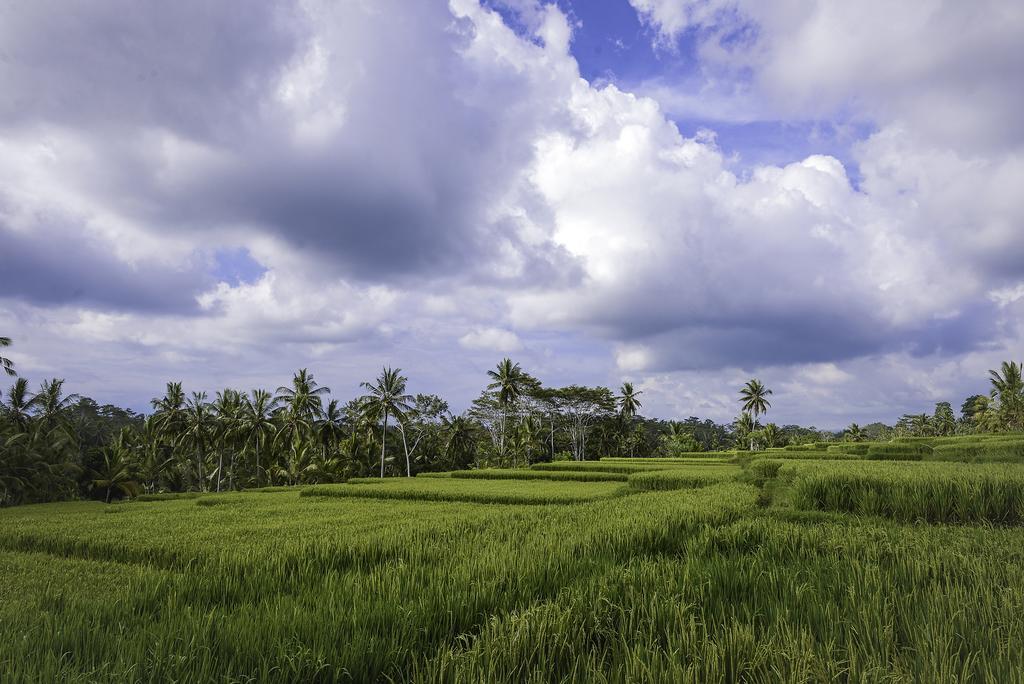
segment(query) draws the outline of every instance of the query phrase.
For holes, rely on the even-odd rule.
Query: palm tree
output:
[[[291,387],[283,386],[278,388],[274,404],[286,408],[292,415],[311,422],[317,418],[322,412],[322,395],[330,394],[330,389],[326,387],[320,387],[308,370],[304,368],[294,374]]]
[[[23,432],[27,430],[36,404],[36,397],[30,393],[27,378],[18,378],[8,391],[6,402],[0,404],[0,412],[13,423]]]
[[[183,439],[193,448],[196,459],[199,488],[205,491],[206,483],[204,468],[211,435],[215,422],[209,405],[206,401],[206,392],[193,392],[186,405],[184,431],[182,435]]]
[[[642,407],[642,403],[638,400],[638,395],[644,392],[635,390],[632,383],[628,382],[624,382],[620,389],[620,395],[617,400],[619,408],[619,414],[623,422],[623,436],[628,431],[629,427],[637,413],[638,409]],[[630,456],[633,457],[633,448],[631,443],[630,452]]]
[[[330,463],[329,453],[336,451],[337,444],[344,436],[344,412],[337,400],[330,400],[315,428],[315,432],[321,448],[321,460],[322,464]]]
[[[54,378],[42,383],[40,390],[33,399],[39,416],[45,424],[49,424],[64,416],[67,411],[79,398],[78,394],[63,395],[63,379]]]
[[[171,457],[174,458],[181,441],[185,424],[186,410],[186,399],[181,382],[167,382],[165,396],[152,399],[151,404],[155,411],[153,417],[156,422],[155,426]]]
[[[1016,362],[1004,362],[999,370],[989,370],[992,387],[991,395],[993,399],[998,398],[1001,417],[1006,428],[1013,429],[1019,429],[1024,426],[1024,379],[1022,379],[1022,366]]]
[[[13,361],[0,355],[0,368],[9,376],[16,376],[17,374],[15,370],[14,371]],[[8,337],[0,337],[0,348],[4,347],[8,347],[12,345],[12,340]]]
[[[513,363],[510,358],[505,358],[498,365],[496,369],[487,371],[488,376],[493,380],[487,387],[488,390],[496,391],[498,404],[500,411],[500,421],[498,441],[498,459],[505,459],[505,436],[509,409],[516,404],[531,380],[530,376],[523,371],[518,363]]]
[[[628,420],[632,419],[637,414],[637,410],[643,406],[637,397],[644,392],[635,390],[632,383],[628,382],[624,382],[621,387],[618,399],[619,411],[621,416]]]
[[[264,468],[261,459],[261,448],[266,445],[268,438],[272,436],[276,428],[272,418],[273,404],[273,397],[267,390],[258,389],[252,391],[250,396],[244,397],[240,425],[240,432],[242,439],[243,447],[253,446],[255,463],[256,486],[260,486],[260,473]]]
[[[235,445],[240,428],[241,409],[242,405],[241,394],[229,388],[217,393],[216,398],[211,407],[213,414],[216,419],[213,432],[213,441],[217,446],[218,456],[217,479],[216,491],[220,492],[223,472],[223,457],[225,448],[229,450],[229,476],[228,489],[234,489],[234,466],[236,450]]]
[[[369,415],[383,417],[383,423],[380,468],[380,477],[383,478],[384,474],[387,429],[389,417],[393,416],[399,420],[403,419],[405,412],[411,409],[408,402],[412,400],[411,396],[406,394],[406,388],[407,378],[400,374],[401,369],[393,369],[385,366],[375,385],[364,381],[361,386],[369,392],[362,397],[363,406]],[[407,476],[411,476],[411,467],[407,459]]]
[[[775,447],[779,446],[783,438],[782,430],[774,423],[768,423],[761,432],[764,439],[766,447]]]
[[[771,405],[766,396],[774,393],[756,378],[748,381],[744,387],[740,390],[740,400],[743,411],[752,416],[753,429],[756,429],[756,421],[758,416],[765,413]],[[754,446],[753,438],[751,438],[750,449],[753,450]]]
[[[476,448],[476,425],[468,418],[464,416],[456,416],[450,418],[446,416],[443,421],[447,436],[444,448],[444,453],[447,464],[450,468],[458,469],[467,465],[472,458]]]
[[[92,481],[94,487],[106,489],[105,502],[109,504],[112,492],[118,490],[127,496],[138,496],[140,487],[133,474],[133,469],[130,459],[130,451],[124,442],[126,438],[125,432],[122,432],[118,439],[110,446],[103,449],[103,464],[100,470],[94,473],[96,477]]]
[[[864,440],[863,432],[860,426],[854,422],[843,432],[847,440],[854,442],[859,442]]]
[[[754,439],[753,435],[756,429],[756,424],[750,412],[742,412],[734,423],[737,437],[737,440],[742,440],[748,437],[750,438],[750,449],[753,450],[754,446]]]

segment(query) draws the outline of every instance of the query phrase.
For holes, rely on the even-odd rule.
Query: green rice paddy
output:
[[[198,681],[659,682],[889,682],[1022,681],[1024,677],[1024,507],[1024,466],[926,461],[791,459],[772,453],[742,463],[641,463],[652,459],[547,464],[530,469],[464,471],[450,475],[120,503],[79,502],[26,506],[0,511],[0,681],[107,682]]]

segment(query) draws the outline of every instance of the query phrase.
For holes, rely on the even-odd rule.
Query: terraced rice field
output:
[[[1017,515],[1021,480],[1015,466],[883,461],[766,458],[714,465],[618,462],[558,464],[527,470],[464,474],[105,505],[91,501],[0,509],[0,681],[360,681],[654,681],[669,682],[758,681],[1015,682],[1024,678],[1024,530]],[[951,491],[960,497],[955,518],[930,513]],[[616,478],[589,482],[564,479],[570,473]]]

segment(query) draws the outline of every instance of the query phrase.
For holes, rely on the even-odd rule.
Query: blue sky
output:
[[[1016,86],[1023,72],[1024,9],[1009,0],[834,3],[739,0],[629,0],[615,1],[451,0],[265,4],[244,14],[196,0],[149,10],[112,1],[72,7],[49,0],[17,7],[0,26],[0,273],[0,333],[15,338],[11,356],[31,382],[62,376],[76,392],[141,409],[170,379],[191,389],[277,387],[302,366],[346,400],[384,364],[402,367],[413,391],[438,392],[461,411],[486,383],[485,371],[507,354],[550,385],[635,383],[648,416],[730,419],[737,413],[736,388],[755,375],[775,390],[771,420],[831,427],[887,420],[986,390],[987,369],[1021,355],[1024,306],[1024,96]]]

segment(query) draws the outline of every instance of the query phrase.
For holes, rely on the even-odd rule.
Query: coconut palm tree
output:
[[[862,429],[858,424],[854,422],[844,431],[844,436],[848,441],[857,442],[863,441],[864,437]]]
[[[465,467],[472,459],[476,449],[476,437],[477,429],[475,423],[465,416],[445,417],[443,420],[446,439],[444,450],[445,459],[449,468],[458,468]]]
[[[748,381],[744,387],[740,390],[740,400],[743,411],[751,415],[753,425],[753,429],[756,429],[756,422],[759,415],[765,414],[767,410],[771,405],[766,397],[774,393],[756,378]],[[754,446],[753,438],[751,438],[750,445],[750,449],[753,450]]]
[[[360,385],[369,392],[360,399],[365,411],[371,416],[383,418],[380,470],[380,477],[383,479],[386,448],[386,438],[389,417],[393,416],[398,420],[402,420],[406,412],[411,408],[408,402],[412,400],[411,396],[406,393],[407,378],[400,374],[401,369],[393,369],[389,367],[384,367],[375,384],[364,382]],[[411,468],[407,461],[407,475],[411,475]]]
[[[234,467],[238,437],[240,430],[242,403],[241,395],[237,390],[226,389],[217,393],[211,408],[215,421],[212,438],[212,442],[216,446],[218,454],[217,479],[216,491],[221,491],[224,451],[229,450],[229,472],[228,489],[234,489]]]
[[[273,397],[267,390],[258,389],[252,391],[250,395],[243,398],[240,423],[240,436],[242,441],[243,449],[252,448],[254,453],[254,470],[256,478],[256,485],[260,487],[260,473],[265,470],[261,458],[261,454],[269,439],[273,439],[276,427],[272,417],[273,409]]]
[[[310,422],[314,421],[322,413],[322,396],[330,393],[330,388],[319,386],[312,375],[305,367],[294,374],[291,387],[283,386],[277,389],[276,405],[285,408],[294,416]]]
[[[619,412],[622,417],[629,420],[636,416],[638,409],[642,407],[642,404],[637,397],[644,392],[633,389],[633,384],[629,382],[624,382],[620,389],[620,395],[617,402],[619,407]]]
[[[15,370],[14,371],[13,361],[0,355],[0,369],[9,376],[16,376],[17,374]],[[4,347],[8,347],[12,345],[12,340],[8,337],[0,337],[0,348]]]
[[[766,447],[776,447],[780,446],[783,439],[783,435],[781,429],[774,423],[768,423],[761,432]]]
[[[992,388],[991,395],[993,399],[998,399],[1000,415],[1004,427],[1010,429],[1019,429],[1024,428],[1024,379],[1022,379],[1022,366],[1016,362],[1002,362],[1000,369],[989,371]]]
[[[754,433],[756,429],[756,424],[750,412],[743,412],[738,417],[734,423],[737,439],[739,441],[749,437],[750,439],[750,449],[753,450],[754,446]]]
[[[37,414],[44,424],[49,425],[63,417],[71,406],[80,399],[78,394],[72,394],[65,396],[63,392],[64,379],[54,378],[43,382],[39,391],[34,398]]]
[[[16,425],[19,431],[23,432],[27,430],[36,404],[36,397],[30,393],[28,382],[25,378],[18,378],[8,391],[6,400],[0,404],[0,413]]]
[[[331,400],[323,411],[322,416],[315,426],[315,430],[321,451],[321,465],[334,463],[330,455],[336,451],[337,445],[344,436],[344,412],[338,400]]]
[[[184,430],[186,413],[186,398],[181,382],[167,382],[165,396],[152,399],[151,404],[154,409],[153,416],[158,433],[166,448],[171,458],[176,458]]]
[[[134,497],[138,495],[141,488],[134,476],[130,450],[126,442],[128,437],[123,430],[115,443],[103,449],[103,463],[100,469],[94,473],[96,477],[92,480],[93,486],[105,490],[105,502],[109,504],[113,492],[117,490],[126,496]]]
[[[212,434],[215,426],[215,420],[209,405],[206,401],[207,396],[205,392],[193,392],[186,405],[184,427],[182,435],[183,441],[192,448],[196,461],[198,482],[201,489],[206,490],[205,464]]]
[[[505,358],[498,364],[496,369],[487,371],[487,375],[491,378],[492,382],[488,384],[487,389],[495,392],[500,412],[500,422],[498,438],[498,456],[501,461],[505,456],[505,440],[508,415],[511,408],[515,406],[523,393],[532,382],[532,378],[522,370],[518,363],[513,363],[510,358]]]
[[[620,394],[617,399],[617,403],[619,408],[619,414],[622,421],[622,433],[624,439],[634,418],[642,404],[638,398],[642,391],[635,390],[632,383],[628,382],[624,382],[620,389]],[[633,446],[631,443],[630,448],[630,456],[633,457]]]

